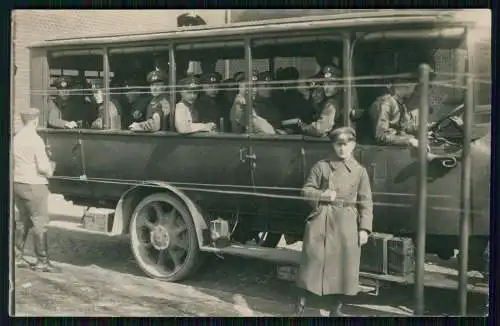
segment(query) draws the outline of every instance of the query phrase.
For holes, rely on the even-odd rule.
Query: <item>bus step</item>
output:
[[[49,228],[60,229],[69,231],[74,232],[78,232],[97,235],[113,237],[118,236],[109,232],[105,232],[88,229],[84,228],[82,223],[81,222],[59,221],[52,221],[48,224]]]
[[[215,253],[220,256],[224,254],[269,261],[280,264],[286,264],[297,265],[300,263],[301,251],[294,250],[286,248],[268,248],[251,245],[246,245],[232,244],[225,247],[219,248],[208,246],[204,246],[199,249],[202,251]]]

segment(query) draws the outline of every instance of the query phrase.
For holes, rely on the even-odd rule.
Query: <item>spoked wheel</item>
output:
[[[182,280],[194,271],[198,266],[200,256],[195,227],[189,212],[177,198],[165,193],[156,193],[145,198],[135,207],[130,225],[131,245],[134,256],[140,268],[150,277],[172,282]]]

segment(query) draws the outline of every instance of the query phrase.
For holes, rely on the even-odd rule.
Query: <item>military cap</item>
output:
[[[37,119],[39,117],[40,111],[36,108],[29,108],[20,112],[21,118],[24,123]]]
[[[252,71],[252,81],[258,81],[259,79],[259,74],[258,70],[254,69]]]
[[[50,85],[57,88],[58,89],[66,89],[72,86],[73,82],[74,81],[70,78],[66,76],[63,76],[56,78],[52,84]]]
[[[244,80],[245,78],[245,73],[243,72],[238,72],[234,74],[233,78],[236,82],[240,82]]]
[[[206,73],[201,76],[201,80],[203,84],[216,84],[221,82],[222,78],[221,74],[220,74],[216,72],[209,72],[211,73]]]
[[[104,81],[101,79],[96,79],[98,80],[93,80],[91,83],[91,87],[94,89],[103,89],[104,87]]]
[[[258,80],[266,82],[271,81],[273,80],[273,76],[271,72],[269,71],[265,71],[267,72],[263,72],[258,75]]]
[[[333,130],[328,133],[328,136],[332,142],[342,141],[347,142],[347,141],[356,140],[356,133],[354,129],[350,127],[340,127]]]
[[[199,79],[194,76],[187,76],[187,77],[180,79],[178,85],[183,89],[195,89],[199,87]]]
[[[166,79],[164,75],[161,71],[157,70],[154,70],[147,75],[147,80],[148,84],[151,84],[159,82],[165,82],[165,78]]]
[[[341,72],[337,67],[331,66],[324,66],[322,69],[320,75],[321,73],[322,78],[331,79],[337,78],[341,76]]]

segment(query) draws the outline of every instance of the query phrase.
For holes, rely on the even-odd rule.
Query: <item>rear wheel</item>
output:
[[[166,193],[157,193],[146,197],[138,204],[133,213],[130,225],[131,247],[135,258],[140,268],[150,277],[172,282],[183,280],[195,271],[199,265],[201,258],[198,245],[195,225],[189,212],[182,202],[174,196]]]

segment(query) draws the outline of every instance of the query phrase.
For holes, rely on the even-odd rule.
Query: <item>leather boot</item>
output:
[[[20,229],[18,232],[16,229],[15,238],[15,267],[22,268],[28,268],[34,265],[32,262],[28,262],[24,257],[24,249],[28,233],[24,229]]]
[[[34,238],[35,250],[37,257],[37,262],[33,268],[35,271],[46,272],[57,273],[61,272],[61,269],[51,264],[48,257],[47,250],[48,252],[47,232],[45,231],[43,232],[34,232]]]

